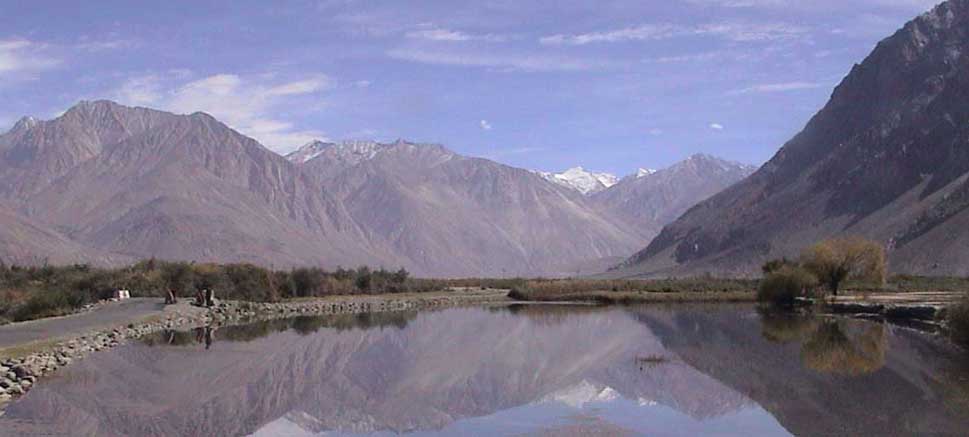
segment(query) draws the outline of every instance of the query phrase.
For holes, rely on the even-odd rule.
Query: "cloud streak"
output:
[[[55,67],[60,64],[59,60],[48,56],[44,53],[46,46],[32,41],[20,39],[12,40],[0,40],[0,76],[9,75],[19,73],[30,73],[45,70]]]
[[[506,71],[538,72],[561,71],[582,71],[608,69],[614,67],[615,63],[607,61],[596,61],[571,57],[540,54],[518,53],[506,53],[467,51],[439,50],[424,48],[397,48],[387,51],[387,57],[398,60],[425,64],[470,67],[486,67]]]
[[[794,91],[820,88],[825,85],[821,83],[815,82],[794,81],[796,82],[760,84],[728,92],[728,95],[738,95],[754,93],[778,93]]]
[[[281,119],[276,115],[279,108],[286,105],[291,98],[318,94],[332,87],[331,80],[322,74],[289,82],[269,83],[257,78],[247,78],[233,74],[217,74],[183,83],[179,83],[164,75],[149,75],[130,78],[112,93],[114,99],[126,104],[156,107],[178,113],[206,112],[245,134],[253,137],[265,145],[278,151],[291,150],[312,140],[325,137],[321,131],[300,129],[291,122]]]
[[[505,36],[493,34],[474,34],[453,30],[435,27],[430,27],[424,26],[424,28],[407,32],[405,35],[407,38],[431,41],[455,42],[474,41],[497,42],[507,41],[509,38]]]
[[[690,26],[684,26],[672,24],[646,24],[641,26],[578,34],[558,34],[540,38],[539,43],[546,45],[567,45],[578,46],[597,43],[611,43],[652,41],[686,37],[714,37],[736,42],[755,42],[785,40],[802,36],[810,31],[808,27],[784,23],[744,23],[724,22]]]

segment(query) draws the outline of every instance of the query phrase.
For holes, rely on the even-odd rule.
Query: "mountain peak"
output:
[[[15,123],[11,131],[23,131],[28,130],[34,127],[40,123],[40,121],[31,116],[24,116],[19,120]]]
[[[618,183],[618,178],[614,175],[607,173],[596,173],[585,170],[582,166],[576,166],[561,173],[537,172],[544,178],[552,182],[578,191],[585,195],[587,195],[604,190]]]
[[[305,163],[318,157],[325,154],[343,161],[347,161],[355,163],[374,158],[382,149],[393,146],[378,143],[374,141],[360,140],[351,140],[336,142],[330,142],[319,140],[314,140],[302,146],[297,150],[286,155],[286,158],[292,162],[300,164]],[[398,140],[395,144],[406,144]]]

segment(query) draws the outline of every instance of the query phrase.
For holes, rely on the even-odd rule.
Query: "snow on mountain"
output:
[[[640,178],[648,176],[656,173],[657,171],[656,169],[652,169],[638,168],[636,175],[635,173],[635,178]]]
[[[538,172],[541,176],[550,181],[566,187],[574,189],[584,194],[590,194],[604,190],[618,183],[619,178],[614,175],[607,173],[598,173],[590,172],[581,167],[575,167],[560,173]]]
[[[316,140],[306,144],[295,151],[285,156],[288,160],[295,163],[305,163],[325,153],[340,157],[342,161],[350,161],[354,163],[371,159],[385,146],[376,142],[370,141],[343,141],[335,143]]]
[[[578,384],[552,393],[543,398],[540,402],[558,402],[574,408],[581,409],[587,404],[601,402],[608,402],[620,398],[619,393],[613,388],[606,386],[598,386],[586,380],[584,380]]]

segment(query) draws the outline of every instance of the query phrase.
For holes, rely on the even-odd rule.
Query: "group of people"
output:
[[[201,289],[197,290],[193,304],[200,307],[214,307],[217,303],[214,290],[210,289]],[[169,288],[166,295],[165,302],[166,305],[175,304],[177,303],[177,296],[175,290],[171,288]]]

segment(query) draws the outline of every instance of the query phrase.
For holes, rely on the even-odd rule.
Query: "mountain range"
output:
[[[733,276],[757,276],[761,262],[773,258],[796,256],[804,246],[833,235],[860,235],[884,244],[892,272],[932,275],[969,275],[969,160],[969,56],[969,0],[950,0],[906,24],[902,29],[884,41],[836,87],[827,105],[810,120],[805,129],[783,146],[775,156],[750,177],[699,204],[664,229],[645,249],[630,259],[612,275],[630,277],[684,276],[704,272]]]
[[[327,267],[364,265],[406,268],[417,274],[431,276],[464,276],[565,275],[623,260],[648,242],[658,229],[652,222],[604,201],[595,196],[550,181],[535,173],[484,159],[463,156],[438,145],[399,141],[387,144],[363,141],[335,143],[313,142],[284,158],[205,113],[178,115],[152,109],[127,107],[108,101],[84,101],[52,120],[23,119],[0,138],[0,254],[6,263],[77,262],[112,265],[150,257],[199,261],[249,262],[280,267],[306,265]],[[644,196],[659,217],[675,217],[683,203],[658,201]],[[694,173],[687,176],[705,179],[696,185],[727,184],[738,181]],[[687,190],[682,196],[699,200],[713,192]],[[681,181],[684,188],[695,182]]]

